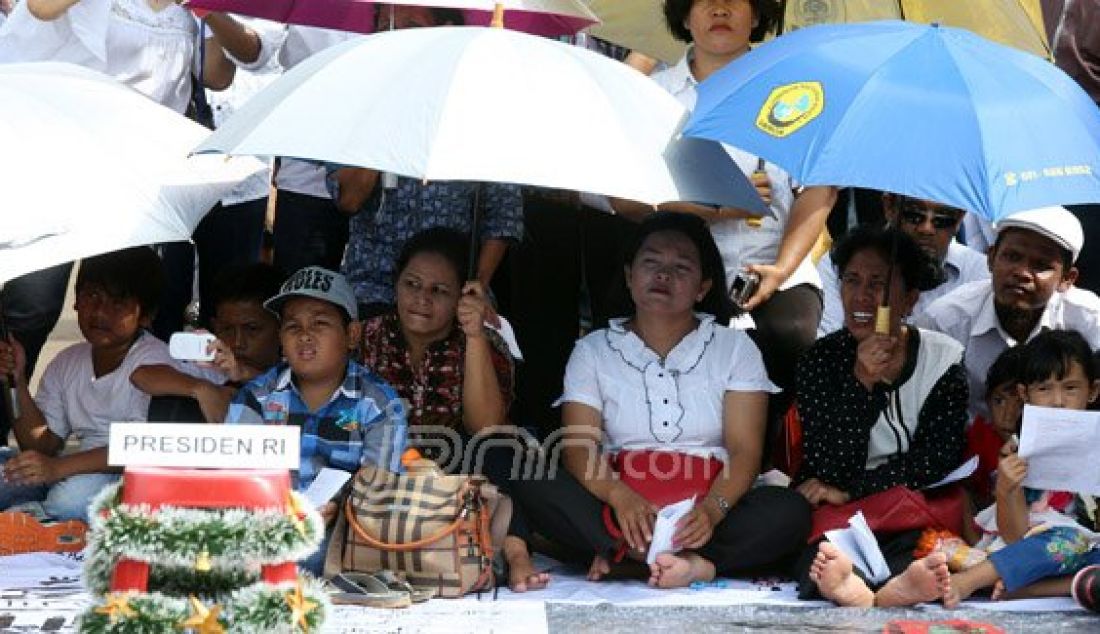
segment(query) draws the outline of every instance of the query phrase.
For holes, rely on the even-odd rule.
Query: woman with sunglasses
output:
[[[839,506],[901,485],[917,490],[939,481],[962,461],[967,420],[968,384],[962,362],[963,346],[945,335],[905,325],[904,320],[922,291],[936,281],[935,266],[911,237],[896,229],[857,228],[834,247],[832,257],[840,276],[845,327],[817,341],[801,360],[796,381],[796,399],[803,430],[804,458],[794,483],[813,507]],[[877,537],[892,577],[876,590],[852,568],[852,562],[827,540],[807,548],[798,567],[801,598],[814,598],[818,594],[843,606],[858,607],[910,605],[943,597],[949,578],[944,556],[939,552],[914,562],[912,554],[922,528]],[[876,316],[886,297],[890,312],[884,333],[879,331]]]
[[[989,279],[989,270],[985,255],[958,242],[955,238],[967,214],[962,210],[933,202],[885,192],[882,196],[884,214],[889,225],[907,234],[941,267],[941,282],[922,293],[913,308],[912,317],[919,316],[935,300],[967,282]],[[822,280],[824,300],[824,308],[817,336],[822,337],[843,327],[843,309],[841,305],[839,279],[831,257],[826,254],[819,262],[817,268]]]

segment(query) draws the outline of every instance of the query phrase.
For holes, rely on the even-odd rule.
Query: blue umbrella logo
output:
[[[822,111],[824,104],[824,96],[821,83],[815,81],[786,84],[772,90],[759,112],[755,122],[757,127],[768,135],[781,138],[785,137],[801,128],[817,117]]]

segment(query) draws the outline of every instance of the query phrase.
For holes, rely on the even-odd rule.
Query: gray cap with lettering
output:
[[[286,301],[294,297],[307,297],[329,302],[344,310],[351,320],[358,320],[357,302],[353,290],[343,275],[319,266],[310,266],[299,270],[283,283],[278,294],[265,302],[264,307],[278,315]]]

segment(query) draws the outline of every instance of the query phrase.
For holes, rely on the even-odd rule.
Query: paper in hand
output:
[[[1065,491],[1090,495],[1100,495],[1100,469],[1095,468],[1100,459],[1100,412],[1072,410],[1025,405],[1018,452],[1019,457],[1026,459],[1028,464],[1027,474],[1023,481],[1024,485],[1033,489]]]
[[[346,471],[326,467],[322,469],[304,493],[304,497],[317,509],[321,508],[339,492],[352,475]]]
[[[646,563],[651,565],[655,562],[657,555],[667,552],[675,552],[680,549],[673,546],[673,542],[678,522],[693,509],[695,496],[661,508],[657,515],[653,535],[646,558]]]
[[[890,571],[875,537],[861,511],[849,518],[849,528],[826,531],[825,534],[829,541],[851,560],[853,564],[870,580],[874,583],[882,583],[890,577]]]
[[[979,464],[979,458],[976,454],[966,461],[939,481],[922,488],[925,490],[929,490],[950,484],[967,478],[975,472]]]

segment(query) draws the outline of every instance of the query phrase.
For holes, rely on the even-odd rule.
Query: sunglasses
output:
[[[929,220],[934,228],[939,231],[954,229],[959,220],[958,216],[952,215],[930,214],[910,208],[902,208],[899,213],[899,218],[903,223],[914,226],[918,226]]]

